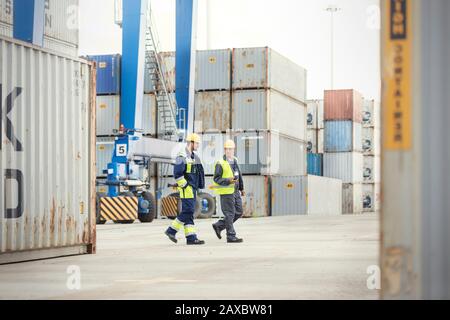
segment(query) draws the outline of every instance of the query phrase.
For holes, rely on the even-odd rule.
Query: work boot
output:
[[[222,239],[221,232],[219,228],[219,227],[214,224],[212,226],[215,232],[217,237],[219,238],[217,239]]]
[[[204,245],[205,243],[205,241],[197,239],[195,240],[187,241],[187,245]]]
[[[175,235],[171,234],[168,230],[166,232],[165,230],[165,234],[172,242],[176,243],[178,242]]]
[[[238,237],[235,237],[227,239],[227,242],[230,243],[243,243],[243,239],[237,238]]]

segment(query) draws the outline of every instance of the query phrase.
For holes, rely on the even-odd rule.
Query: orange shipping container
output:
[[[362,108],[363,100],[362,95],[358,92],[354,90],[325,90],[324,115],[325,121],[332,120],[351,120],[355,122],[362,123]]]

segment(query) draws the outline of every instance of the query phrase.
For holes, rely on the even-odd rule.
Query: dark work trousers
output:
[[[230,239],[236,237],[236,232],[234,228],[234,224],[237,220],[241,218],[243,214],[243,210],[242,199],[239,191],[237,191],[231,195],[221,195],[220,198],[221,203],[221,207],[224,217],[215,224],[218,228],[222,231],[226,229],[227,233],[227,238]]]

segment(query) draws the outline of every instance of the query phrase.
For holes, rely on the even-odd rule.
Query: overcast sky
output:
[[[337,4],[342,10],[335,15],[334,31],[335,35],[335,89],[355,88],[367,98],[379,100],[380,90],[380,73],[379,0],[199,0],[198,25],[198,49],[206,49],[208,38],[210,49],[241,47],[269,46],[304,67],[308,70],[308,99],[323,98],[323,91],[331,86],[331,24],[330,14],[324,10],[330,4]],[[114,24],[114,0],[80,0],[80,54],[121,53],[121,29]],[[161,43],[161,51],[175,50],[175,0],[150,0],[153,10]],[[209,19],[209,37],[207,33],[207,19]],[[209,1],[209,14],[207,14],[207,1]]]

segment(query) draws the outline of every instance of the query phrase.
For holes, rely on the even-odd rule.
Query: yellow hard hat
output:
[[[200,137],[199,135],[195,133],[192,133],[188,135],[186,140],[187,142],[191,142],[200,143],[201,141]]]
[[[227,149],[235,149],[236,147],[236,146],[233,140],[227,140],[225,143],[224,148]]]

